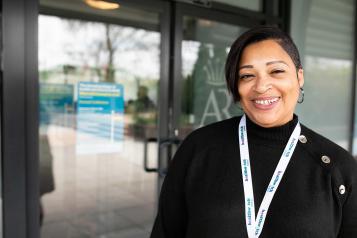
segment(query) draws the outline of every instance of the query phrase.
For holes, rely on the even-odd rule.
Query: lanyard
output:
[[[257,219],[255,218],[254,195],[253,190],[250,160],[248,145],[246,122],[246,117],[244,114],[240,121],[238,135],[239,138],[240,154],[242,174],[245,202],[245,217],[247,230],[249,238],[258,238],[262,231],[265,220],[270,204],[282,178],[294,151],[295,147],[296,147],[301,130],[300,123],[298,122],[286,145],[278,164],[271,179],[257,214]]]

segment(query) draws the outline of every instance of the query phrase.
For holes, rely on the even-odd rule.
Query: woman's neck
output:
[[[247,116],[246,115],[247,121],[247,126],[248,140],[251,142],[257,142],[267,144],[286,144],[292,133],[295,127],[298,122],[298,117],[294,114],[292,119],[283,125],[271,127],[264,127],[259,125],[255,123]]]

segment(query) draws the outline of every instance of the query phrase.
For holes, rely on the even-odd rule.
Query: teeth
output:
[[[267,100],[255,100],[254,102],[258,104],[264,105],[268,105],[273,103],[279,100],[277,99],[279,98],[273,98],[275,99]]]

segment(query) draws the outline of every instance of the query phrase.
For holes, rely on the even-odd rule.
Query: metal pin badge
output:
[[[306,143],[307,142],[307,138],[303,135],[300,135],[299,138],[298,138],[301,143]]]
[[[341,195],[345,194],[346,190],[344,185],[340,185],[339,188],[339,192]]]
[[[322,162],[326,164],[329,164],[331,161],[329,157],[325,155],[324,154],[321,158]]]

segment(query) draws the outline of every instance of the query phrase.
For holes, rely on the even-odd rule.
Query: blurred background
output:
[[[305,101],[296,108],[301,122],[357,155],[356,116],[356,2],[352,0],[175,0],[102,0],[2,0],[2,102],[1,106],[2,176],[2,217],[0,237],[85,238],[148,238],[156,215],[159,191],[170,161],[180,141],[193,130],[204,125],[243,114],[240,108],[234,104],[225,86],[224,65],[231,44],[243,32],[256,25],[276,25],[290,34],[299,48],[305,74]]]

